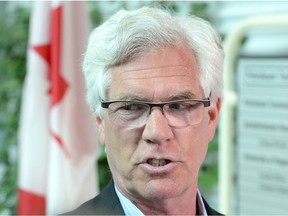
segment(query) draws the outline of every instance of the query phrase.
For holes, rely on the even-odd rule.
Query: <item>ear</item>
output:
[[[100,143],[103,145],[105,145],[105,132],[104,128],[105,128],[104,120],[98,115],[96,115],[96,124],[98,129],[99,139]]]
[[[218,98],[216,102],[212,103],[212,105],[208,112],[209,118],[208,129],[209,127],[209,141],[211,141],[214,137],[214,136],[217,126],[219,118],[221,107],[222,102],[220,98]]]

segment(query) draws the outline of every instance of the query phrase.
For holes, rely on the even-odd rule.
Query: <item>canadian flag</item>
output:
[[[30,23],[30,34],[27,66],[28,70],[23,91],[19,136],[19,193],[18,214],[43,214],[58,214],[71,210],[96,195],[98,189],[96,160],[99,151],[96,130],[92,114],[85,102],[85,91],[84,82],[81,71],[81,64],[82,56],[86,46],[89,28],[89,18],[85,2],[67,1],[62,2],[44,1],[34,1]]]

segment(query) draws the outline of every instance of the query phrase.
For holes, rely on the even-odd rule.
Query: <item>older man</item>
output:
[[[164,10],[145,7],[134,11],[121,11],[117,13],[102,25],[95,29],[91,34],[83,65],[87,86],[87,97],[89,105],[96,115],[95,117],[99,132],[100,142],[104,145],[113,179],[103,191],[97,196],[68,214],[151,215],[161,214],[180,215],[195,215],[220,214],[208,206],[198,190],[198,180],[199,170],[205,158],[209,141],[213,139],[217,125],[221,104],[223,51],[217,34],[207,22],[195,17],[174,17]]]

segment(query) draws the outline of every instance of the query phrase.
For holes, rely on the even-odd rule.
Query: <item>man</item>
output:
[[[167,11],[145,7],[137,10],[128,12],[123,10],[117,13],[102,25],[95,29],[91,34],[83,65],[87,86],[87,99],[90,106],[96,114],[96,122],[99,132],[99,140],[105,147],[107,158],[113,179],[99,195],[68,214],[151,215],[195,215],[220,214],[208,206],[198,190],[198,177],[200,167],[205,158],[209,141],[213,139],[217,125],[221,104],[223,51],[217,34],[207,22],[195,17],[184,17],[174,18]]]

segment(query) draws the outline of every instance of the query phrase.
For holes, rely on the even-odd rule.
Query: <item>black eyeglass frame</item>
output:
[[[190,99],[176,100],[165,102],[151,102],[141,101],[123,100],[119,100],[105,101],[101,101],[101,107],[107,109],[109,108],[110,104],[121,102],[131,102],[139,104],[144,104],[149,106],[150,114],[153,107],[160,107],[162,111],[163,109],[163,107],[168,104],[180,102],[198,102],[203,104],[205,108],[206,107],[210,107],[211,103],[211,93],[213,92],[210,92],[209,97],[204,99]]]

